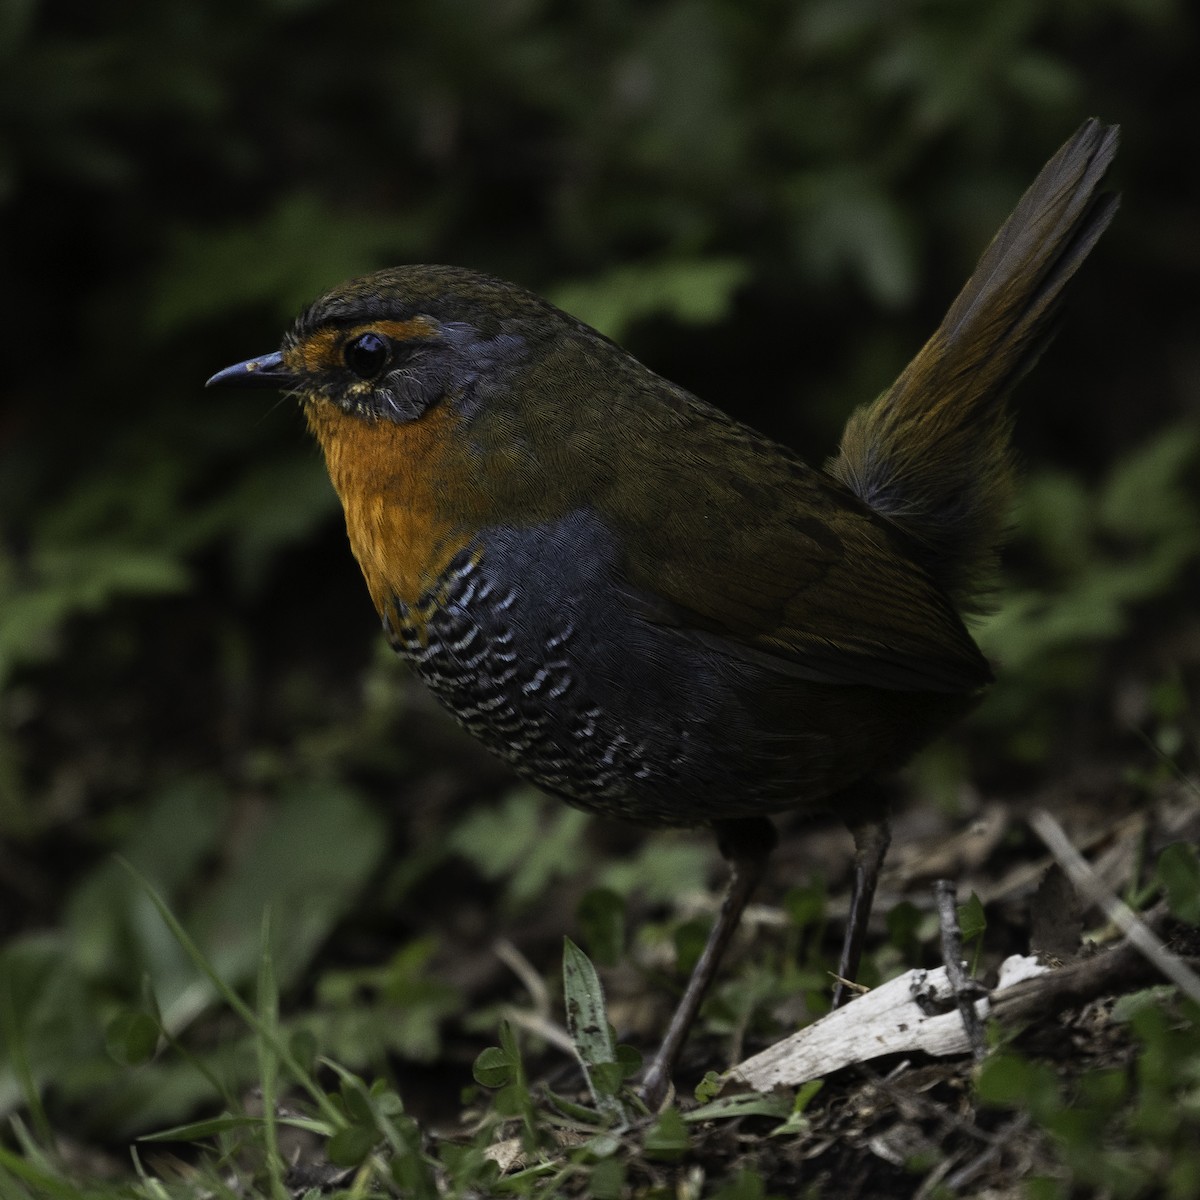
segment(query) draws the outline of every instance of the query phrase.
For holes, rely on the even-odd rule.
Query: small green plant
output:
[[[1184,843],[1174,843],[1163,850],[1157,861],[1155,875],[1156,881],[1162,889],[1172,913],[1181,921],[1194,926],[1200,926],[1200,860],[1195,847]]]
[[[647,1111],[626,1083],[641,1067],[641,1057],[630,1047],[617,1045],[608,1017],[602,987],[593,963],[570,939],[564,939],[563,976],[567,1028],[592,1101],[592,1108],[546,1090],[542,1093],[550,1108],[540,1114],[527,1075],[517,1037],[508,1021],[500,1026],[500,1046],[487,1048],[476,1058],[474,1073],[477,1083],[497,1091],[492,1103],[495,1111],[520,1118],[527,1149],[555,1143],[554,1129],[562,1129],[560,1118],[573,1130],[591,1130],[595,1135],[593,1149],[609,1145],[604,1130],[626,1128]]]
[[[1030,1183],[1030,1194],[1041,1200],[1062,1200],[1086,1190],[1124,1200],[1163,1196],[1171,1200],[1191,1200],[1200,1176],[1200,1005],[1180,998],[1172,987],[1158,986],[1122,998],[1113,1006],[1112,1021],[1128,1029],[1133,1045],[1131,1061],[1072,1077],[1069,1061],[1062,1071],[1006,1048],[995,1052],[981,1065],[976,1092],[983,1105],[1025,1112],[1047,1138],[1056,1171]],[[1177,918],[1194,924],[1200,916],[1200,865],[1194,848],[1180,844],[1166,848],[1159,859],[1155,876]]]
[[[632,1106],[620,1096],[624,1083],[641,1068],[641,1056],[631,1047],[617,1045],[614,1032],[608,1020],[603,991],[594,965],[568,937],[564,942],[563,968],[567,1026],[586,1077],[593,1100],[600,1111],[620,1123],[627,1124],[640,1106]]]
[[[587,1176],[589,1195],[618,1197],[626,1181],[629,1162],[640,1156],[653,1163],[680,1163],[694,1150],[695,1129],[713,1121],[765,1118],[771,1122],[775,1136],[797,1135],[807,1129],[805,1110],[822,1086],[819,1080],[807,1085],[793,1098],[783,1094],[736,1093],[721,1097],[721,1077],[711,1073],[697,1091],[703,1103],[685,1111],[671,1104],[651,1117],[629,1082],[640,1066],[640,1057],[632,1049],[617,1044],[607,1017],[603,992],[593,964],[572,941],[565,939],[563,973],[567,1026],[591,1096],[592,1105],[583,1105],[543,1088],[531,1088],[517,1037],[507,1022],[500,1027],[500,1045],[485,1049],[474,1063],[477,1083],[495,1091],[491,1110],[520,1122],[522,1140],[530,1160],[523,1169],[525,1179],[537,1174],[543,1183]],[[762,1183],[754,1173],[744,1173],[722,1186],[736,1188],[727,1195],[762,1195],[752,1189]]]
[[[983,938],[987,928],[986,915],[981,901],[976,893],[972,892],[966,902],[957,906],[957,916],[964,948],[973,947],[970,971],[972,975],[977,973],[983,946]]]
[[[1079,1193],[1073,1188],[1096,1189],[1119,1200],[1156,1196],[1190,1200],[1200,1169],[1200,1007],[1172,1002],[1156,989],[1122,1005],[1119,1016],[1128,1023],[1137,1051],[1131,1065],[1104,1069],[1076,1079],[1061,1078],[1053,1068],[1007,1050],[993,1054],[981,1067],[977,1086],[979,1098],[986,1105],[1026,1112],[1049,1139],[1052,1160],[1057,1160],[1070,1183],[1048,1177],[1038,1182],[1038,1196],[1060,1198]]]

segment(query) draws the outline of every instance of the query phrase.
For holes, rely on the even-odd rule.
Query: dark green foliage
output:
[[[1178,0],[1083,3],[685,0],[565,5],[536,0],[415,5],[365,1],[19,0],[0,6],[0,157],[6,345],[0,437],[0,1114],[26,1114],[0,1136],[0,1192],[6,1197],[148,1196],[125,1149],[134,1134],[205,1118],[180,1134],[270,1164],[262,1118],[245,1115],[245,1088],[272,1080],[290,1103],[305,1074],[337,1105],[315,1117],[347,1163],[386,1147],[392,1193],[427,1194],[432,1171],[461,1191],[489,1192],[499,1170],[481,1155],[494,1126],[460,1144],[422,1145],[390,1082],[434,1064],[456,1095],[509,987],[478,968],[503,930],[555,975],[560,937],[589,888],[579,925],[596,960],[671,946],[681,919],[670,906],[710,885],[708,851],[681,836],[623,840],[518,790],[431,718],[383,650],[319,460],[289,402],[201,391],[217,367],[269,347],[298,307],[344,276],[401,261],[452,261],[517,279],[600,325],[661,372],[823,462],[849,409],[879,393],[927,335],[1031,173],[1086,114],[1123,123],[1123,210],[1065,315],[1062,337],[1015,399],[1026,480],[998,609],[980,631],[1001,681],[940,777],[951,795],[964,773],[1003,789],[1017,756],[1034,766],[1121,756],[1140,786],[1195,770],[1196,669],[1185,657],[1200,575],[1195,353],[1197,16]],[[1194,1014],[1156,1005],[1128,1018],[1145,1066],[1087,1084],[1076,1120],[1120,1135],[1106,1186],[1182,1192],[1194,1128]],[[787,997],[820,1002],[824,888],[792,895],[784,947],[713,999],[707,1031],[764,1028]],[[642,1178],[614,1145],[596,1143],[572,1165],[574,1184],[613,1196]],[[1037,1067],[996,1087],[1050,1127],[1073,1111]],[[75,1183],[51,1144],[109,1149],[130,1184]],[[114,852],[153,882],[231,993],[201,972]],[[512,1033],[505,1105],[531,1139],[541,1135]],[[1158,869],[1178,915],[1194,918],[1194,859],[1179,851]],[[899,969],[931,941],[903,912],[879,961]],[[1087,1185],[1089,1142],[1064,1126],[1064,1159]],[[775,1190],[732,1171],[708,1191],[750,1197]],[[677,1125],[649,1140],[667,1156],[687,1142]],[[263,906],[270,908],[270,972],[264,973]],[[228,1015],[247,996],[256,1027]],[[208,1193],[232,1194],[215,1166]]]
[[[581,900],[577,915],[586,936],[592,959],[604,966],[614,966],[620,959],[625,947],[625,906],[620,896],[611,889],[603,888],[588,892]]]
[[[1195,1005],[1163,1006],[1161,995],[1141,994],[1139,1003],[1122,1005],[1138,1047],[1136,1064],[1092,1072],[1071,1083],[1062,1082],[1051,1067],[1005,1051],[991,1056],[982,1067],[977,1088],[983,1102],[1029,1113],[1038,1127],[1048,1134],[1077,1188],[1100,1191],[1119,1199],[1165,1195],[1180,1200],[1192,1194],[1200,1164],[1200,1110],[1196,1103],[1197,1063],[1200,1059],[1200,1032]],[[1056,1197],[1075,1194],[1056,1181],[1043,1194]]]
[[[1200,861],[1194,847],[1183,843],[1177,843],[1166,848],[1158,859],[1157,874],[1165,891],[1172,913],[1181,920],[1191,925],[1200,926]]]
[[[1200,430],[1183,424],[1160,432],[1145,444],[1133,447],[1097,486],[1063,471],[1030,473],[1016,510],[1019,544],[1038,565],[1024,572],[1026,582],[1009,584],[996,599],[996,611],[978,630],[980,645],[1001,664],[997,683],[979,716],[990,725],[1013,730],[1012,751],[1035,759],[1043,757],[1055,731],[1048,709],[1092,686],[1104,660],[1103,647],[1127,636],[1145,608],[1195,574],[1200,558],[1200,501],[1194,481],[1200,477]],[[1018,710],[1027,717],[1031,706],[1043,719],[1017,721]]]

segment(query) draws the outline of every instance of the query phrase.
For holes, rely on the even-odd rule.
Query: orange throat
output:
[[[464,504],[474,492],[469,465],[453,448],[462,446],[457,417],[448,404],[436,405],[418,420],[402,424],[348,414],[330,402],[319,400],[304,404],[309,427],[322,447],[331,480],[343,506],[350,545],[363,573],[377,611],[385,618],[396,601],[412,606],[436,585],[454,556],[472,541],[479,527],[466,520]]]

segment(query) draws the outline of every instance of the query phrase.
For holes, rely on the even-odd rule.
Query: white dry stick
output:
[[[867,1061],[886,1054],[923,1052],[936,1057],[969,1053],[972,1049],[944,967],[932,971],[913,970],[874,989],[728,1071],[728,1078],[762,1092],[778,1086],[794,1086],[854,1063]],[[991,1000],[1020,980],[1048,972],[1033,959],[1014,956],[1002,964],[999,985]],[[987,997],[974,1002],[977,1014],[985,1020],[990,1006]]]
[[[1200,1003],[1200,978],[1186,963],[1166,949],[1162,942],[1131,909],[1104,885],[1067,837],[1061,826],[1049,812],[1040,808],[1029,815],[1030,824],[1066,873],[1074,885],[1085,897],[1098,906],[1133,946],[1167,978],[1196,1003]]]

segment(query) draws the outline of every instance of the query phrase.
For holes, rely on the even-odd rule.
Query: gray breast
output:
[[[415,605],[396,604],[396,622],[384,624],[393,648],[408,661],[436,697],[466,730],[538,786],[589,809],[654,819],[644,808],[646,784],[664,773],[658,753],[652,757],[645,740],[632,737],[619,715],[605,710],[586,674],[588,633],[580,629],[581,614],[573,603],[548,604],[530,596],[527,579],[501,581],[491,567],[489,551],[476,546],[458,553],[435,589]]]
[[[415,605],[395,604],[395,620],[386,626],[390,641],[461,724],[525,778],[581,807],[646,823],[684,825],[794,806],[796,796],[830,775],[827,732],[795,732],[792,705],[771,697],[772,682],[741,659],[679,629],[654,622],[630,597],[611,536],[597,515],[582,510],[535,528],[492,527],[456,556],[436,586]],[[764,699],[778,715],[764,714]],[[854,764],[842,773],[862,773]]]

